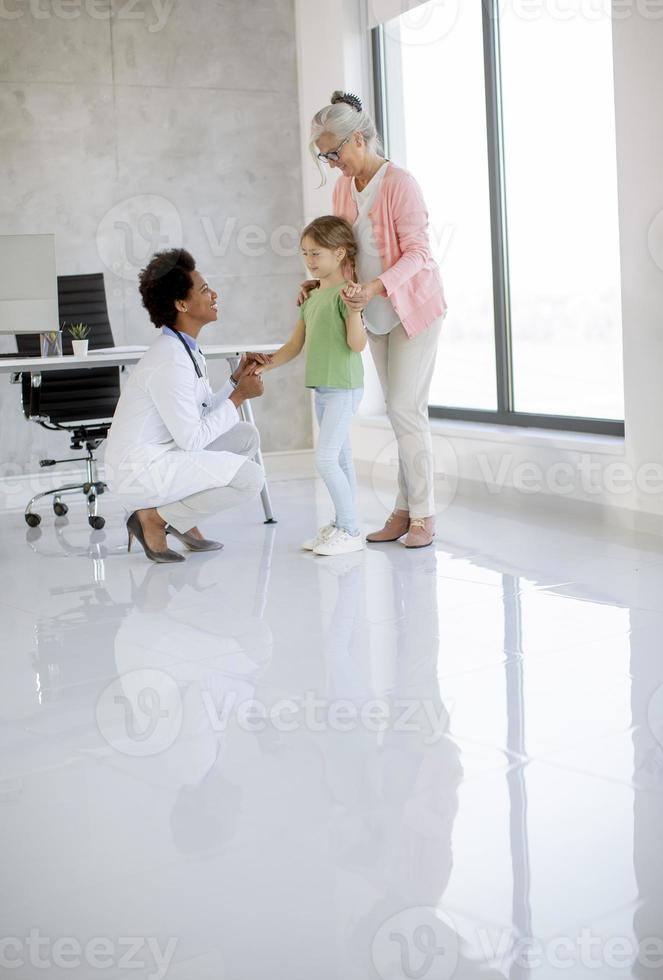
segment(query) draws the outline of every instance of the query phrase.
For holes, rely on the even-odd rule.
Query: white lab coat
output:
[[[229,484],[246,458],[219,448],[220,438],[240,421],[237,409],[229,399],[234,387],[229,382],[216,393],[212,392],[203,355],[198,351],[193,351],[204,377],[198,378],[193,364],[181,341],[176,336],[161,334],[134,368],[122,392],[108,437],[105,458],[106,481],[111,491],[119,495],[126,510],[160,506],[180,500],[194,493]]]

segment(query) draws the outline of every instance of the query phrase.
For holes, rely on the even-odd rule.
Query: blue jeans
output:
[[[355,507],[356,480],[349,435],[350,425],[362,399],[363,389],[343,389],[319,387],[315,389],[315,408],[320,430],[315,459],[317,471],[325,483],[335,508],[335,525],[353,535],[360,534]]]

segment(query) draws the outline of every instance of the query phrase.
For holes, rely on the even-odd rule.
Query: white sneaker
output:
[[[335,529],[334,533],[313,548],[314,553],[318,555],[331,556],[344,555],[363,550],[365,546],[363,535],[359,534],[355,536],[351,535],[343,529]]]
[[[316,546],[327,540],[336,530],[336,526],[330,523],[320,528],[315,538],[308,539],[302,543],[302,549],[305,550],[314,551]]]

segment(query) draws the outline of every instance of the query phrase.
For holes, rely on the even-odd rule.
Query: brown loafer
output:
[[[403,543],[406,548],[419,548],[426,547],[432,544],[436,534],[435,521],[433,517],[426,518],[417,518],[410,521],[408,533]]]
[[[397,540],[403,536],[408,530],[410,523],[408,511],[395,510],[387,519],[383,528],[367,535],[366,540],[370,542],[392,542]]]

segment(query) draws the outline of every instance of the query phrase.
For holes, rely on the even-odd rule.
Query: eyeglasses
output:
[[[325,153],[320,152],[317,154],[319,159],[329,162],[338,162],[340,159],[340,152],[344,145],[349,142],[351,137],[346,137],[339,145],[336,150]]]

